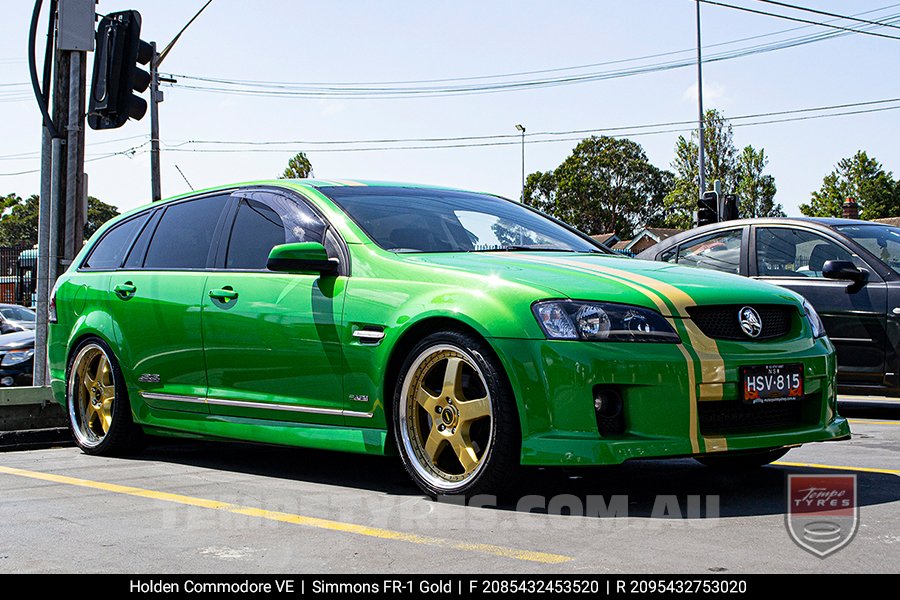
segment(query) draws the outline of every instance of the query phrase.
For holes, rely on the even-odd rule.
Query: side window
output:
[[[271,208],[259,201],[243,199],[240,203],[231,234],[226,260],[226,268],[235,269],[265,269],[268,255],[272,247],[285,243],[285,228],[281,217]]]
[[[274,246],[285,243],[314,241],[322,243],[326,224],[307,206],[290,198],[267,192],[251,192],[241,199],[231,232],[225,263],[226,268],[235,269],[265,269],[269,253]]]
[[[150,269],[202,269],[206,267],[211,244],[220,216],[227,202],[228,196],[209,196],[172,205],[166,208],[149,245],[143,267]]]
[[[104,234],[102,238],[93,248],[82,267],[94,269],[115,269],[120,267],[133,241],[149,218],[149,213],[145,213],[114,226]]]
[[[759,228],[756,232],[756,252],[757,268],[759,276],[780,277],[822,277],[823,264],[829,260],[853,260],[851,253],[820,235],[800,229],[780,228]]]
[[[734,229],[705,236],[680,245],[677,256],[677,262],[682,265],[690,266],[737,274],[740,272],[740,258],[743,229]]]

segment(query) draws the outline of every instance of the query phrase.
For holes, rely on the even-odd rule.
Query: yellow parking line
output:
[[[900,469],[887,469],[847,466],[831,465],[812,463],[788,462],[778,461],[771,464],[782,466],[795,467],[801,467],[838,470],[854,471],[875,473],[900,475]]]
[[[854,419],[848,419],[849,422],[855,424],[860,424],[883,425],[893,425],[895,426],[900,425],[900,421],[880,421],[876,420]]]
[[[489,544],[463,542],[360,525],[240,505],[224,502],[134,487],[82,479],[9,467],[0,465],[0,473],[24,477],[62,484],[163,501],[226,512],[309,527],[389,540],[475,552],[508,558],[541,563],[554,564],[571,561],[572,557],[563,555],[510,548]]]

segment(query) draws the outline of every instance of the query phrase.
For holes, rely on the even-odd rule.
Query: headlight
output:
[[[26,361],[32,357],[34,353],[34,349],[29,349],[27,350],[14,350],[7,353],[3,357],[2,361],[0,361],[0,365],[7,366],[19,364]]]
[[[824,325],[820,317],[812,305],[804,298],[803,303],[804,311],[809,322],[813,333],[814,338],[824,337],[826,333]]]
[[[680,342],[679,336],[664,318],[657,312],[641,307],[613,303],[556,300],[536,302],[532,308],[538,322],[548,339],[563,339],[593,341],[655,342],[674,343]]]

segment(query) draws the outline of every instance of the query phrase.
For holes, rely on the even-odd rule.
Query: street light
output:
[[[526,128],[521,124],[516,124],[515,128],[521,133],[521,187],[520,202],[524,202],[525,174],[525,136]]]

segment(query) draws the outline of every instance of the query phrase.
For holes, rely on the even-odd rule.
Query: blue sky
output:
[[[695,47],[695,8],[692,0],[432,2],[312,2],[215,0],[165,60],[164,72],[217,78],[296,82],[384,82],[481,76],[616,61]],[[258,97],[167,88],[161,110],[161,135],[165,149],[190,140],[303,140],[318,141],[444,137],[516,134],[515,125],[522,122],[530,132],[600,129],[696,119],[696,69],[688,67],[621,78],[513,92],[429,98],[375,99]],[[705,104],[735,116],[900,97],[895,68],[900,62],[900,40],[849,35],[816,43],[704,65]],[[162,161],[163,195],[172,195],[189,190],[176,164],[195,188],[277,176],[295,151],[306,151],[319,177],[383,179],[449,185],[518,197],[520,182],[520,147],[513,137],[509,146],[357,152],[323,152],[324,145],[263,146],[266,152],[163,152]],[[900,174],[899,109],[866,114],[734,128],[735,144],[765,147],[778,188],[777,200],[793,215],[839,159],[863,149]],[[9,159],[9,155],[39,151],[39,113],[22,86],[0,86],[0,174],[37,169],[37,157]],[[149,157],[143,145],[133,157],[121,155],[87,163],[91,194],[126,210],[149,200]],[[198,0],[100,0],[99,12],[136,8],[143,14],[143,38],[165,45],[202,3]],[[31,2],[4,2],[0,33],[0,85],[27,81],[26,44]],[[704,46],[800,27],[794,23],[713,6],[702,7]],[[149,134],[149,116],[115,131],[88,131],[88,159],[142,144]],[[570,153],[577,141],[538,142],[548,136],[527,139],[526,171],[553,169]],[[870,20],[900,14],[900,5],[886,0],[830,1],[796,0],[803,5],[843,14],[883,9],[866,15]],[[657,166],[669,168],[678,132],[634,136]],[[0,193],[37,193],[40,176],[34,174],[0,175]],[[828,30],[812,26],[783,34],[708,49],[709,54]],[[690,58],[689,53],[566,72],[577,74]],[[248,146],[181,145],[180,149],[244,149]],[[766,10],[776,8],[753,0],[732,0],[736,4]],[[821,21],[825,17],[781,10],[785,13]],[[900,29],[881,29],[885,33],[900,36]]]

